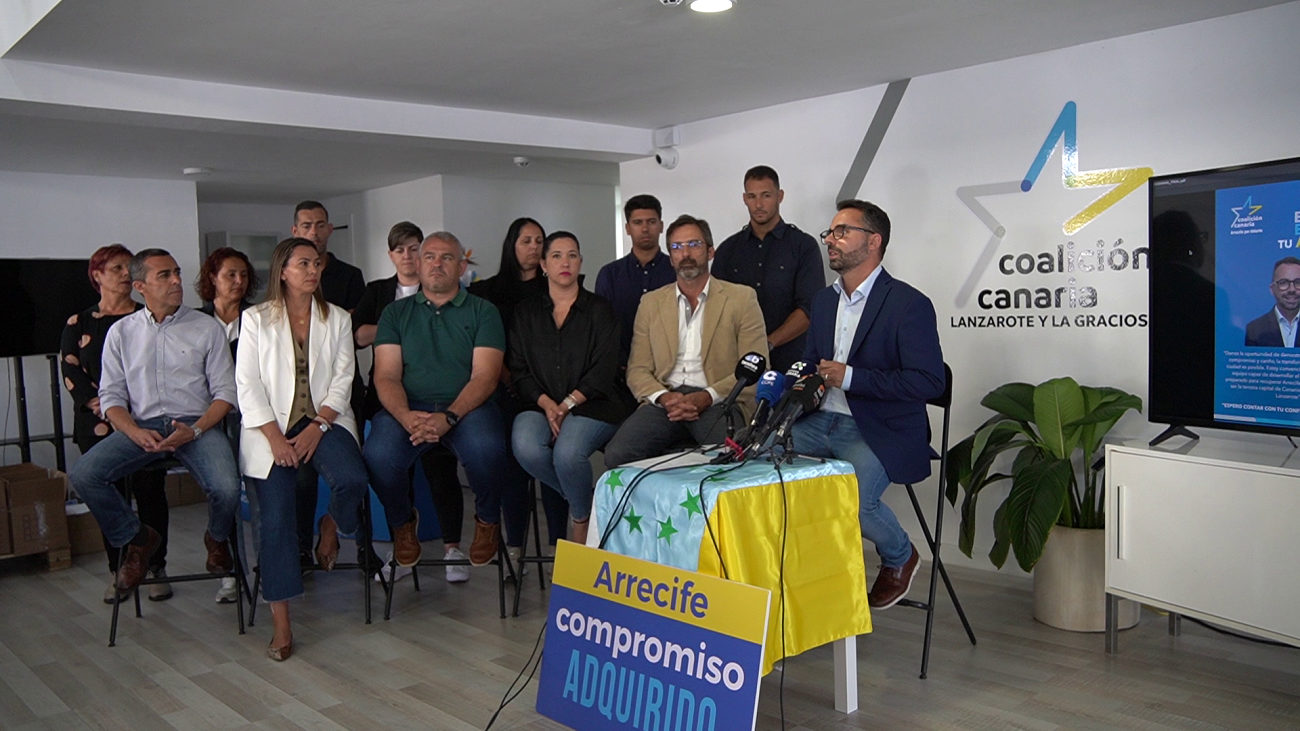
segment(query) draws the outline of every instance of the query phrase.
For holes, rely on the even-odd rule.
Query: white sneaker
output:
[[[515,568],[518,576],[522,578],[528,573],[528,565],[519,562],[524,550],[520,547],[507,547],[507,554],[512,564]]]
[[[401,579],[412,573],[412,568],[397,566],[395,579],[392,573],[393,561],[393,553],[391,550],[387,555],[385,562],[381,570],[382,576],[382,581],[379,574],[376,575],[374,580],[378,583],[385,581],[391,583]]]
[[[446,581],[450,583],[462,583],[468,581],[470,577],[469,565],[447,565],[445,569]],[[442,560],[453,560],[462,561],[467,560],[466,555],[457,548],[452,547],[447,549]]]
[[[219,604],[225,604],[234,603],[238,598],[238,591],[236,577],[225,577],[221,579],[221,584],[215,596],[215,602]]]

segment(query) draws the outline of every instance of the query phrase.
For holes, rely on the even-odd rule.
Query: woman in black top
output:
[[[468,292],[491,302],[499,310],[507,335],[507,353],[501,376],[502,388],[493,396],[509,422],[528,404],[520,403],[511,390],[512,378],[509,354],[509,335],[512,330],[515,311],[521,302],[544,294],[548,288],[539,266],[545,233],[539,222],[531,218],[521,217],[511,223],[503,242],[498,275],[469,285]],[[507,494],[503,499],[503,524],[510,555],[516,557],[526,529],[528,509],[525,495]],[[550,491],[542,491],[542,502],[548,528],[549,541],[552,545],[567,534],[568,506],[559,495]],[[515,464],[512,469],[522,469]]]
[[[509,333],[509,361],[516,391],[528,409],[515,418],[512,436],[514,455],[531,475],[565,497],[573,518],[573,541],[585,543],[594,487],[590,455],[608,442],[627,413],[624,401],[616,395],[619,364],[620,324],[611,304],[582,288],[579,279],[582,260],[577,237],[561,230],[545,238],[541,265],[548,284],[547,293],[524,302],[515,311],[515,323]]]
[[[61,338],[61,369],[65,386],[71,395],[74,407],[74,441],[83,454],[112,433],[113,427],[104,417],[99,404],[98,390],[102,369],[102,353],[106,334],[114,323],[142,307],[130,298],[133,290],[128,269],[132,253],[122,243],[99,248],[91,257],[88,272],[92,285],[100,294],[99,303],[68,319]],[[129,480],[141,522],[155,530],[161,537],[161,543],[149,566],[149,578],[165,576],[169,515],[165,491],[165,473],[149,469],[119,481],[117,488],[125,495]],[[116,592],[114,588],[119,552],[110,548],[106,551],[110,575],[109,587],[104,596],[105,603],[113,603]],[[168,584],[151,584],[148,595],[151,600],[160,601],[172,597],[172,590]]]

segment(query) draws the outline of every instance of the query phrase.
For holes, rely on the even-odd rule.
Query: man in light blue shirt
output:
[[[892,230],[887,213],[868,201],[841,200],[830,228],[822,233],[830,266],[841,278],[814,297],[804,361],[815,366],[829,389],[820,410],[796,422],[793,430],[794,448],[802,454],[842,459],[853,464],[859,487],[859,516],[862,535],[874,543],[882,567],[868,595],[869,606],[877,610],[892,607],[906,595],[919,564],[919,553],[881,496],[890,483],[908,484],[923,481],[931,471],[926,401],[944,394],[946,378],[934,309],[927,296],[889,274],[881,264]]]
[[[173,453],[189,470],[209,498],[209,525],[205,537],[208,572],[226,574],[234,566],[228,543],[238,502],[239,474],[230,445],[219,426],[237,400],[230,351],[223,327],[216,320],[182,305],[183,283],[179,266],[165,249],[146,249],[133,256],[129,266],[133,287],[143,296],[146,307],[114,324],[105,340],[99,398],[105,417],[116,430],[76,461],[69,474],[73,487],[88,506],[113,548],[127,547],[115,580],[119,595],[129,594],[144,577],[150,556],[158,547],[161,538],[153,529],[143,526],[114,486],[115,481]]]

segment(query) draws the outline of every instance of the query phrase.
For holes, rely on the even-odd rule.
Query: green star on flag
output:
[[[705,468],[705,471],[710,473],[709,477],[705,478],[706,481],[719,481],[726,478],[717,473],[728,471],[733,468],[723,467],[712,467],[710,468]]]
[[[614,492],[616,488],[624,486],[621,476],[625,469],[616,469],[610,471],[606,479],[606,483],[612,492]]]
[[[628,513],[624,516],[624,520],[629,524],[629,532],[642,532],[640,524],[643,516],[635,514],[634,508],[629,507]]]
[[[692,494],[688,493],[686,500],[678,504],[687,510],[688,518],[698,513],[702,515],[702,510],[700,504],[700,496],[697,494]]]
[[[671,535],[680,532],[673,526],[671,517],[665,521],[658,521],[660,528],[657,538],[666,540],[671,545]]]

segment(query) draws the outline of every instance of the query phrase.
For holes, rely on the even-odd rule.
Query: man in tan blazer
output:
[[[676,447],[718,443],[726,436],[726,422],[720,403],[735,384],[735,367],[742,355],[753,351],[767,357],[766,328],[754,289],[710,277],[707,264],[713,257],[713,238],[707,221],[684,214],[669,225],[666,238],[677,283],[644,294],[637,312],[627,373],[628,388],[642,405],[627,419],[605,448],[605,464],[613,466],[664,454]],[[752,387],[743,390],[737,403],[743,416],[752,412],[754,392]]]

